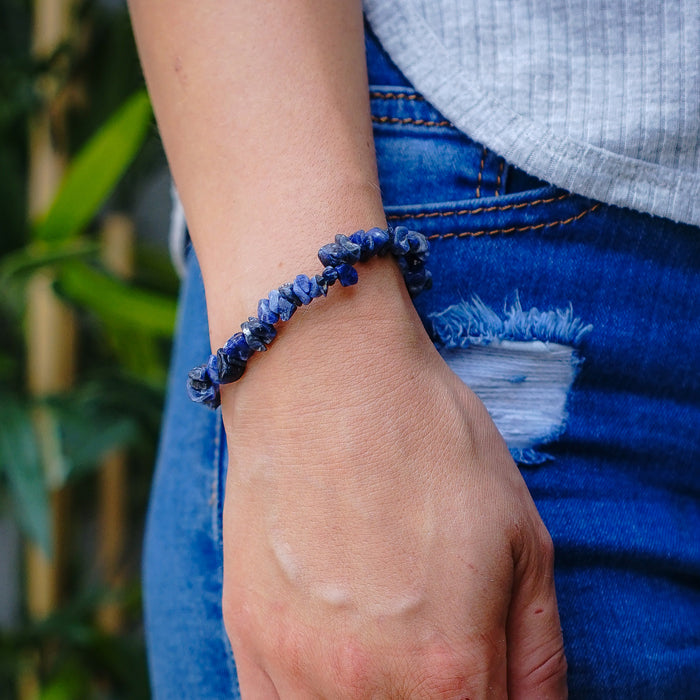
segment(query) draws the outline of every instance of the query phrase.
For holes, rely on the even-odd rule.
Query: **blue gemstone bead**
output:
[[[272,311],[270,307],[270,302],[268,298],[259,299],[257,311],[258,318],[265,323],[273,324],[279,322],[279,314]]]
[[[293,283],[293,292],[299,299],[305,305],[311,302],[313,296],[310,294],[311,288],[311,281],[308,276],[304,274],[299,274],[295,279]]]
[[[247,342],[250,347],[257,351],[264,351],[268,348],[266,346],[273,340],[276,335],[276,329],[270,324],[265,323],[254,317],[249,317],[248,321],[242,323],[241,328]]]
[[[323,294],[323,291],[319,284],[318,279],[321,277],[317,275],[309,278],[309,290],[308,295],[313,299],[319,297]]]
[[[188,374],[188,384],[194,391],[202,391],[212,386],[212,382],[207,370],[207,365],[205,364],[191,369]]]
[[[251,325],[256,326],[256,332],[259,338],[267,345],[276,337],[277,331],[272,324],[265,323],[254,317],[249,317],[248,321]]]
[[[267,350],[266,346],[263,342],[253,335],[247,325],[247,322],[243,322],[241,325],[248,344],[252,349],[256,351],[263,352]]]
[[[334,267],[342,263],[342,257],[343,253],[342,248],[335,243],[331,243],[323,246],[318,253],[318,258],[323,265],[327,267],[331,266]]]
[[[365,262],[375,255],[375,242],[372,236],[369,232],[359,231],[351,235],[350,240],[359,245],[361,250],[359,259],[361,262]]]
[[[288,301],[298,307],[302,305],[302,300],[295,294],[293,287],[293,283],[286,283],[277,288],[281,297],[285,298]]]
[[[390,230],[384,230],[376,227],[368,230],[366,233],[367,237],[371,239],[374,253],[382,256],[389,252],[389,246],[391,241]]]
[[[352,286],[358,282],[358,274],[355,268],[350,265],[342,264],[337,267],[338,275],[338,280],[343,287]]]
[[[269,292],[268,297],[269,307],[273,313],[280,314],[279,301],[280,303],[280,297],[279,293],[277,289],[274,289]]]
[[[405,269],[408,271],[412,271],[426,268],[425,267],[425,262],[419,258],[414,257],[409,255],[401,259],[405,261]]]
[[[410,244],[408,237],[409,232],[407,228],[403,226],[398,226],[392,230],[392,238],[390,250],[392,254],[398,257],[405,255],[410,251]]]
[[[277,289],[272,289],[269,294],[268,297],[270,305],[270,309],[274,312],[278,314],[281,321],[288,321],[294,313],[297,307],[286,299],[282,297]]]
[[[224,352],[235,360],[243,362],[247,361],[254,353],[254,350],[249,346],[243,333],[241,332],[236,332],[226,343],[223,348]]]
[[[359,261],[361,252],[361,246],[352,241],[346,236],[342,234],[337,234],[335,237],[335,242],[343,251],[343,258],[342,262],[349,265],[353,265]]]
[[[215,409],[219,405],[220,401],[218,386],[213,383],[208,371],[207,364],[194,368],[188,373],[187,388],[187,392],[191,401],[198,403],[202,403]]]
[[[409,244],[410,252],[415,255],[418,256],[429,253],[429,242],[425,236],[421,233],[416,231],[410,231],[409,229],[406,239]]]
[[[430,271],[423,267],[408,272],[403,276],[408,290],[411,296],[415,296],[422,292],[431,288],[432,284],[432,275]]]
[[[322,277],[329,286],[333,285],[338,278],[338,271],[336,267],[328,266],[324,268],[322,273]]]
[[[324,266],[329,266],[336,267],[342,264],[354,265],[360,258],[361,251],[360,246],[353,242],[347,237],[339,233],[335,238],[335,243],[327,244],[320,249],[318,255],[319,259]]]
[[[246,362],[239,360],[225,352],[224,348],[220,348],[217,353],[218,367],[218,380],[219,384],[226,384],[237,381],[241,377],[245,370],[246,366]]]
[[[217,356],[213,354],[209,356],[206,367],[206,371],[212,382],[215,385],[218,381],[218,360]]]
[[[314,280],[318,287],[321,293],[324,297],[327,295],[329,283],[326,278],[318,274],[314,276]]]
[[[352,234],[348,237],[350,241],[361,247],[363,246],[363,242],[365,237],[365,230],[358,230]]]

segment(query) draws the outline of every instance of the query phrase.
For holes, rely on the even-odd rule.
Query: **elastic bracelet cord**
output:
[[[358,262],[364,262],[375,256],[384,256],[390,253],[396,258],[411,296],[415,296],[432,285],[431,272],[425,268],[425,262],[429,254],[429,244],[424,234],[399,226],[387,229],[373,228],[367,231],[360,230],[348,237],[341,234],[336,235],[335,242],[323,246],[317,254],[324,267],[323,272],[312,277],[300,273],[293,281],[274,289],[258,303],[257,314],[241,324],[241,331],[234,334],[217,353],[211,355],[206,363],[191,370],[188,375],[187,389],[190,400],[215,408],[220,405],[220,385],[237,381],[243,375],[249,358],[256,352],[265,351],[277,334],[275,324],[290,319],[298,307],[309,304],[314,298],[327,295],[328,288],[338,281],[344,287],[357,284],[358,274],[354,266]]]

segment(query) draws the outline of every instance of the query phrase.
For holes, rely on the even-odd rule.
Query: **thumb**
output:
[[[539,536],[526,544],[516,560],[513,594],[507,625],[508,669],[508,700],[530,700],[534,699],[559,700],[567,698],[566,672],[567,668],[554,585],[554,552],[551,538],[542,524]]]

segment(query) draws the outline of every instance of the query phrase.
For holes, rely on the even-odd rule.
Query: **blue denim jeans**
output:
[[[414,91],[369,36],[368,57],[380,182],[389,220],[423,231],[432,240],[433,289],[416,298],[417,309],[447,362],[481,396],[508,443],[555,543],[557,592],[569,667],[571,698],[696,698],[700,679],[700,229],[594,202],[536,181],[459,132]],[[227,452],[220,414],[190,403],[183,390],[187,369],[202,362],[209,352],[204,292],[196,258],[190,251],[182,297],[163,432],[148,521],[145,555],[146,625],[152,683],[157,698],[238,698],[235,666],[222,621],[222,512]]]

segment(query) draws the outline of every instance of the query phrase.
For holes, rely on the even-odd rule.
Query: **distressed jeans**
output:
[[[369,36],[368,49],[372,112],[382,193],[389,220],[424,232],[432,242],[433,289],[416,298],[418,311],[447,363],[483,400],[510,447],[555,544],[557,593],[568,661],[571,699],[696,698],[700,681],[700,229],[588,200],[532,179],[458,131],[416,93]],[[234,661],[222,622],[222,511],[227,453],[220,413],[187,402],[184,387],[187,370],[203,361],[209,351],[204,293],[195,255],[189,251],[163,431],[148,520],[145,554],[145,612],[152,685],[157,698],[238,698]]]

